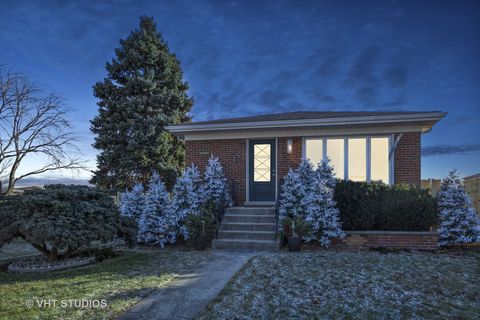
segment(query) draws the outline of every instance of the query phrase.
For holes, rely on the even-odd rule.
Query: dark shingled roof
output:
[[[332,118],[351,117],[376,116],[385,115],[419,114],[420,113],[432,113],[430,112],[412,112],[408,111],[400,112],[373,112],[361,111],[343,112],[300,111],[294,112],[273,114],[269,114],[223,119],[204,121],[194,122],[191,124],[212,124],[233,123],[250,122],[273,121],[291,120],[314,119]]]

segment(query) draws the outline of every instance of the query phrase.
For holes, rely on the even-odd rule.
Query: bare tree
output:
[[[84,167],[80,158],[69,155],[79,150],[74,146],[75,139],[71,132],[70,122],[66,119],[66,115],[69,110],[63,104],[60,98],[52,94],[48,95],[43,95],[39,87],[29,82],[27,78],[21,75],[7,71],[0,70],[0,182],[3,178],[8,180],[7,193],[11,193],[16,182],[25,177],[62,169],[80,169]],[[39,156],[40,154],[48,160],[37,168],[31,168],[25,173],[17,176],[17,171],[22,161],[29,157]]]

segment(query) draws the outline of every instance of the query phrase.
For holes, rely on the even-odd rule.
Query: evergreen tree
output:
[[[136,184],[131,191],[127,191],[121,195],[121,200],[120,211],[123,216],[127,217],[132,218],[137,222],[144,209],[145,203],[144,189],[142,184]]]
[[[106,66],[108,74],[104,80],[95,84],[94,95],[98,98],[99,114],[92,120],[91,131],[96,135],[94,147],[101,151],[97,158],[98,169],[90,181],[100,187],[118,189],[128,188],[138,182],[147,183],[152,170],[158,172],[168,187],[172,185],[184,162],[184,146],[177,138],[164,129],[165,125],[185,123],[190,121],[188,114],[194,102],[187,94],[188,84],[184,81],[179,62],[157,30],[152,17],[141,17],[139,28],[135,30],[124,40],[120,40],[120,47],[115,50],[116,56]]]
[[[313,166],[309,160],[302,160],[298,168],[287,175],[282,188],[282,198],[279,211],[280,216],[292,217],[296,214],[302,216],[304,220],[309,226],[310,233],[303,238],[308,241],[318,240],[322,246],[329,246],[331,243],[331,238],[340,238],[344,237],[339,218],[339,211],[333,198],[336,181],[333,175],[333,169],[330,165],[328,159],[324,159],[319,165],[317,170],[313,170]]]
[[[439,230],[439,245],[460,244],[474,242],[480,240],[480,221],[472,207],[472,203],[470,197],[466,193],[456,170],[451,170],[447,177],[443,179],[439,193],[437,195],[439,210],[440,225]]]
[[[306,240],[318,240],[322,246],[327,247],[331,244],[331,238],[343,238],[345,235],[341,228],[339,213],[335,200],[333,198],[334,190],[330,187],[331,183],[327,177],[318,175],[314,185],[313,192],[308,193],[307,196],[308,200],[306,202],[310,204],[305,220],[310,225],[312,233],[306,237]]]
[[[291,169],[290,169],[288,173],[284,178],[282,183],[281,190],[279,205],[279,216],[280,226],[283,226],[283,221],[287,218],[305,217],[308,208],[304,206],[306,194],[306,189],[304,185],[301,180],[299,173]]]
[[[327,158],[322,160],[318,165],[316,172],[318,176],[318,178],[326,181],[327,186],[333,190],[334,190],[336,183],[337,182],[335,177],[334,176],[334,169],[332,165],[330,164],[330,160],[327,156]]]
[[[172,206],[173,204],[173,219],[175,224],[179,229],[180,234],[186,239],[190,238],[189,237],[188,231],[183,223],[188,216],[191,215],[197,216],[201,214],[201,205],[203,204],[204,200],[203,196],[204,194],[199,171],[196,166],[192,165],[191,167],[187,167],[182,175],[176,181],[173,191]]]
[[[299,165],[295,170],[298,174],[306,190],[306,192],[311,191],[312,191],[315,185],[316,176],[311,161],[308,159],[302,159]]]
[[[214,203],[220,203],[226,206],[232,206],[232,200],[228,190],[227,184],[227,180],[225,176],[223,168],[218,158],[212,155],[209,159],[205,170],[204,177],[204,186],[203,190],[204,196],[206,201],[211,201]]]
[[[145,206],[138,222],[138,233],[137,237],[139,242],[147,244],[159,244],[162,248],[168,242],[172,242],[170,234],[173,229],[171,225],[171,208],[169,196],[164,184],[157,173],[154,173],[150,179],[145,197]]]

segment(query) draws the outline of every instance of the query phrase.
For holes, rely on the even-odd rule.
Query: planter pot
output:
[[[194,249],[197,250],[205,250],[207,247],[209,243],[207,237],[203,236],[198,236],[193,239]]]
[[[288,247],[289,251],[300,251],[301,246],[302,242],[300,237],[290,237],[288,240]]]

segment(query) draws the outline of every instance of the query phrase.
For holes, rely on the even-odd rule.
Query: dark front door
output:
[[[275,145],[276,147],[275,139],[264,139],[260,140],[249,140],[249,201],[269,201],[267,202],[275,201],[276,181],[276,154]]]

